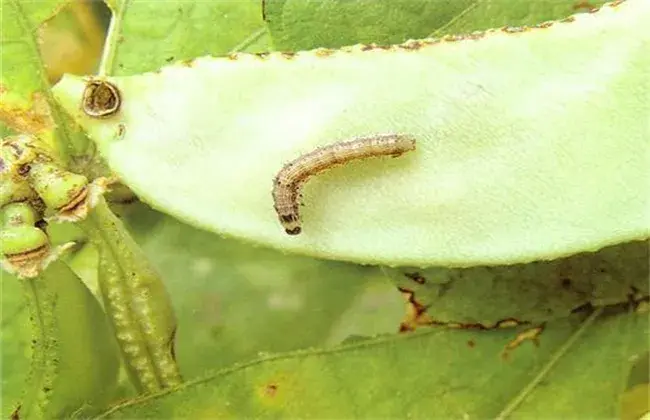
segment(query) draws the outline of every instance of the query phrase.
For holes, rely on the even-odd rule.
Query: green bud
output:
[[[54,164],[46,162],[33,162],[29,174],[29,179],[34,189],[43,200],[48,207],[55,210],[65,209],[73,206],[79,202],[79,197],[84,195],[88,182],[87,177],[67,171]]]
[[[26,203],[22,202],[7,204],[2,210],[2,225],[5,227],[15,227],[21,225],[27,225],[32,226],[36,223],[38,215],[37,214],[33,207]]]
[[[30,199],[36,196],[35,192],[31,188],[27,181],[12,175],[13,174],[2,173],[0,176],[0,207],[2,207],[9,203],[22,201]]]
[[[0,233],[0,245],[2,248],[2,254],[8,258],[21,254],[26,254],[31,253],[48,246],[49,242],[48,238],[45,232],[33,226],[27,225],[21,225],[17,226],[5,226]]]

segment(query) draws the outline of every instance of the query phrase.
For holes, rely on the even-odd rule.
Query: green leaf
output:
[[[113,5],[115,18],[111,26],[100,73],[120,75],[151,71],[170,63],[208,54],[222,54],[240,47],[243,40],[263,29],[264,24],[261,19],[260,1],[256,0],[242,0],[237,2],[169,1],[156,3],[155,8],[149,1],[120,1]]]
[[[103,408],[113,398],[119,366],[119,357],[113,336],[109,328],[105,315],[97,301],[75,274],[63,262],[55,261],[39,277],[27,280],[6,279],[22,282],[27,293],[32,329],[32,353],[30,363],[30,373],[26,383],[21,386],[24,390],[19,407],[19,417],[24,418],[57,418],[75,413],[89,414]]]
[[[614,317],[605,316],[582,319],[578,315],[551,323],[540,337],[538,348],[527,343],[505,359],[499,357],[502,348],[512,336],[512,330],[481,333],[459,330],[433,330],[426,333],[379,338],[325,351],[304,351],[267,358],[236,366],[188,383],[175,390],[118,405],[101,418],[155,418],[168,417],[359,418],[502,418],[509,415],[518,418],[560,417],[611,418],[617,414],[619,392],[624,388],[627,372],[631,364],[629,359],[645,349],[649,317],[628,314]]]
[[[126,220],[132,233],[163,277],[177,316],[179,328],[176,337],[176,356],[184,378],[189,379],[204,375],[207,369],[221,369],[236,363],[253,359],[262,354],[276,353],[311,347],[327,347],[338,344],[350,335],[369,336],[397,331],[404,311],[402,299],[378,268],[326,261],[284,254],[274,250],[254,247],[192,228],[169,217],[155,218],[157,214],[141,205],[131,209]]]
[[[493,265],[548,260],[648,236],[647,135],[649,55],[645,54],[649,37],[644,22],[650,11],[647,1],[631,0],[551,26],[521,31],[492,31],[480,39],[452,37],[437,45],[410,44],[404,49],[362,51],[361,47],[336,53],[301,53],[292,58],[283,55],[214,59],[204,58],[137,76],[108,78],[122,92],[123,104],[113,117],[98,119],[87,117],[78,107],[86,81],[67,76],[55,88],[62,105],[86,128],[115,172],[145,201],[196,226],[281,249],[319,257],[388,265],[449,266]],[[278,223],[270,193],[273,178],[285,163],[324,144],[383,132],[404,132],[417,138],[417,150],[398,159],[352,163],[311,180],[304,188],[303,235],[289,238]]]
[[[353,2],[342,0],[307,1],[299,0],[265,0],[264,5],[264,15],[269,27],[276,49],[295,51],[322,47],[335,48],[357,43],[397,44],[407,40],[450,34],[457,34],[506,26],[531,25],[599,7],[606,1],[601,0],[583,4],[568,1],[546,0],[527,2],[503,0],[497,1],[466,0],[450,2],[433,2],[425,0],[402,0],[398,2],[387,0],[362,0]]]
[[[425,311],[417,313],[418,319],[408,320],[417,324],[457,323],[490,327],[511,320],[528,323],[566,317],[574,310],[585,305],[601,306],[627,302],[632,295],[643,296],[650,295],[648,258],[650,242],[639,241],[606,248],[596,253],[584,253],[553,261],[494,267],[474,267],[462,269],[437,268],[421,269],[405,267],[385,270],[400,291],[405,294],[410,304]]]
[[[0,73],[0,91],[2,95],[0,106],[0,120],[3,124],[4,132],[7,128],[26,134],[35,134],[54,148],[59,155],[66,160],[70,154],[82,154],[86,149],[87,139],[77,128],[70,125],[63,112],[54,103],[46,70],[39,51],[41,40],[41,25],[61,10],[70,1],[58,0],[48,0],[33,2],[26,2],[18,0],[4,0],[2,4],[2,38],[0,46],[0,60],[4,69]]]
[[[8,89],[7,95],[3,94],[3,112],[9,105],[29,107],[28,99],[37,91],[47,92],[49,84],[39,50],[38,27],[41,23],[55,14],[67,2],[63,0],[49,0],[34,2],[22,2],[18,0],[4,0],[3,4],[2,25],[2,47],[0,51],[0,56],[3,66],[3,70],[0,75],[0,82],[4,89]]]
[[[19,279],[2,271],[0,285],[2,293],[0,295],[2,305],[0,329],[1,362],[2,370],[2,384],[0,388],[2,404],[2,411],[0,415],[4,418],[8,418],[15,408],[24,388],[30,362],[28,353],[33,331],[30,324],[27,303],[23,296],[23,291]]]
[[[306,50],[321,47],[335,48],[355,43],[399,44],[409,38],[416,39],[425,38],[437,30],[445,26],[460,14],[475,7],[478,1],[474,0],[465,0],[450,2],[435,2],[419,0],[393,1],[353,1],[329,0],[316,2],[300,0],[269,0],[264,3],[265,17],[272,35],[274,47],[279,50]]]

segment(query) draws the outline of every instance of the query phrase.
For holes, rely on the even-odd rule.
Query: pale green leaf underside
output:
[[[324,58],[308,52],[289,59],[274,55],[264,60],[247,55],[236,60],[205,58],[139,76],[108,78],[122,91],[123,103],[118,115],[100,120],[85,117],[79,107],[84,80],[67,76],[55,88],[55,95],[96,141],[109,164],[140,197],[157,208],[207,229],[283,249],[321,257],[369,263],[424,265],[502,264],[553,258],[648,236],[648,134],[650,57],[647,53],[649,35],[645,23],[650,15],[649,2],[631,0],[620,5],[576,17],[575,21],[513,35],[497,31],[479,40],[449,41],[415,50],[340,52]],[[319,146],[358,136],[400,131],[417,137],[417,151],[396,159],[381,159],[352,163],[313,178],[304,188],[303,233],[296,238],[286,235],[277,220],[271,198],[272,178],[286,162]],[[123,136],[118,137],[118,124],[125,125]]]

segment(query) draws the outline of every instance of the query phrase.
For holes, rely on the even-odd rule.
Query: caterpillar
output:
[[[374,136],[361,137],[354,140],[338,143],[318,148],[313,151],[303,155],[285,165],[274,178],[273,194],[274,207],[287,234],[294,236],[302,232],[299,210],[300,189],[305,181],[310,177],[336,165],[343,164],[353,160],[382,156],[390,156],[397,157],[404,153],[415,149],[415,139],[407,135],[399,134],[382,134]]]

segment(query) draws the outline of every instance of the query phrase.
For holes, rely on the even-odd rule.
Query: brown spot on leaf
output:
[[[23,164],[25,165],[21,165],[17,170],[17,173],[21,176],[25,176],[30,172],[31,168],[32,167],[28,164]]]
[[[476,344],[474,340],[468,340],[467,343],[468,347],[473,348],[474,348]]]
[[[271,398],[275,397],[278,391],[278,385],[274,383],[270,383],[272,384],[267,384],[264,389],[264,395],[267,397]]]
[[[587,1],[581,1],[575,4],[571,7],[575,10],[584,9],[591,11],[599,10],[598,9]]]
[[[121,98],[120,93],[116,86],[107,81],[101,80],[90,80],[87,84],[84,90],[82,100],[82,108],[86,114],[92,117],[100,118],[109,117],[115,114],[119,110],[121,103]]]

